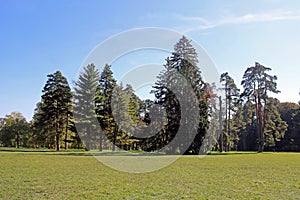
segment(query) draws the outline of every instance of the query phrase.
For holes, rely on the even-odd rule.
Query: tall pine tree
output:
[[[226,71],[225,73],[221,74],[220,81],[224,85],[225,95],[225,115],[224,132],[223,130],[224,136],[224,141],[225,151],[230,151],[233,146],[236,146],[237,142],[235,141],[237,140],[236,135],[231,134],[233,125],[232,121],[232,117],[235,113],[237,111],[236,108],[238,107],[239,99],[240,93],[239,95],[239,90],[236,85],[234,81]]]
[[[67,80],[60,71],[56,71],[55,73],[47,75],[48,79],[43,89],[42,94],[41,102],[38,106],[36,114],[34,117],[35,123],[41,125],[40,128],[42,127],[44,132],[47,143],[50,148],[56,146],[56,150],[59,151],[60,149],[63,134],[67,134],[68,120],[68,115],[71,109],[71,102],[72,94]]]
[[[100,79],[98,85],[96,103],[96,112],[98,120],[100,124],[101,128],[108,139],[113,142],[116,142],[117,127],[115,127],[115,123],[113,118],[111,104],[112,104],[111,100],[112,100],[113,91],[117,84],[116,81],[117,80],[113,77],[113,73],[110,65],[106,64],[104,67],[103,71],[101,72]],[[113,151],[115,149],[114,144],[112,147]]]
[[[242,96],[247,98],[251,100],[255,104],[256,116],[257,131],[258,139],[258,152],[263,152],[264,147],[265,143],[265,126],[268,115],[267,109],[268,101],[268,93],[272,92],[273,93],[278,93],[276,80],[278,78],[267,73],[272,69],[259,64],[257,61],[254,66],[247,68],[243,76],[242,84],[244,88],[244,93],[243,91]]]
[[[166,127],[162,134],[167,136],[161,138],[166,138],[165,144],[170,143],[172,140],[177,145],[171,146],[170,150],[172,154],[176,151],[187,154],[198,154],[208,127],[208,108],[205,96],[205,84],[202,79],[200,70],[197,66],[198,62],[197,54],[195,49],[184,35],[174,46],[174,51],[171,57],[167,58],[167,62],[165,66],[165,70],[158,76],[158,80],[153,88],[154,88],[154,93],[156,98],[155,103],[161,105],[166,108],[167,116]],[[199,112],[199,116],[189,116],[187,113],[194,113],[195,110]],[[184,135],[178,137],[177,131],[184,130]],[[193,104],[194,100],[193,96],[194,94],[198,105]],[[188,90],[191,86],[192,91]],[[175,88],[176,91],[172,90],[171,88]],[[184,146],[188,145],[187,150]],[[181,94],[184,96],[175,96]],[[182,115],[182,111],[186,113]],[[191,140],[192,144],[188,144]],[[184,77],[185,81],[182,80]],[[174,137],[176,141],[173,140]]]
[[[83,140],[86,147],[86,150],[90,150],[91,148],[95,148],[95,141],[97,137],[97,129],[96,112],[96,107],[95,102],[97,98],[98,88],[98,82],[100,79],[100,75],[98,70],[94,64],[89,64],[88,66],[84,67],[78,79],[75,83],[74,94],[74,100],[73,98],[74,106],[74,113],[76,126],[78,135],[73,139],[77,139],[78,144],[78,136]],[[102,147],[102,140],[100,140],[100,150]]]

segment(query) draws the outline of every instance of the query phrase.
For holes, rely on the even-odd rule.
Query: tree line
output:
[[[195,49],[184,35],[174,46],[174,50],[166,60],[163,70],[158,74],[156,83],[153,85],[151,93],[155,96],[154,100],[147,99],[143,100],[138,97],[130,84],[117,83],[110,65],[106,64],[101,73],[93,63],[83,68],[72,90],[69,85],[67,78],[59,71],[48,75],[48,79],[43,87],[41,99],[37,104],[31,121],[27,122],[21,113],[15,112],[0,119],[0,146],[11,147],[27,147],[56,149],[58,151],[62,148],[83,148],[87,150],[96,149],[100,151],[107,149],[114,151],[118,149],[143,151],[161,151],[171,154],[199,154],[200,149],[226,151],[236,150],[241,151],[300,151],[300,106],[295,103],[283,102],[271,97],[271,93],[279,93],[276,82],[277,76],[271,74],[271,68],[264,66],[257,62],[252,66],[246,69],[241,84],[242,92],[237,86],[234,80],[227,72],[220,75],[221,88],[217,88],[215,84],[206,83],[203,79],[198,64],[198,57]],[[225,96],[218,96],[220,89]]]

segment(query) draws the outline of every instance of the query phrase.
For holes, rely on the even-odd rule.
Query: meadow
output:
[[[0,149],[0,199],[300,199],[300,153],[264,153],[260,154],[248,153],[212,154],[200,159],[196,156],[183,156],[167,167],[153,172],[136,174],[117,171],[104,165],[87,152],[11,151]]]

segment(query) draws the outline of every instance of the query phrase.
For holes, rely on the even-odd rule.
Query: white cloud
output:
[[[191,28],[186,28],[184,32],[191,32],[197,30],[202,30],[214,28],[220,26],[227,25],[248,24],[246,23],[268,22],[279,21],[296,20],[300,20],[300,12],[282,11],[270,11],[272,12],[258,13],[251,13],[243,15],[237,16],[229,16],[223,17],[217,20],[211,21],[201,17],[189,16],[191,17],[177,15],[177,19],[191,24],[194,25],[189,27]]]

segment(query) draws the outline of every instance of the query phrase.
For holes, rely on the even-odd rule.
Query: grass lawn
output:
[[[84,152],[65,152],[61,153],[51,152],[20,152],[0,151],[0,199],[300,199],[300,154],[294,153],[233,154],[223,155],[210,155],[200,159],[194,156],[184,156],[169,166],[158,171],[141,174],[133,174],[116,171],[105,166],[93,157]]]

